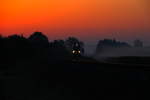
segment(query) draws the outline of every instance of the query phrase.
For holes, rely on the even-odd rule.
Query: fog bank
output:
[[[133,56],[142,57],[146,57],[150,56],[150,48],[105,48],[107,49],[102,49],[104,50],[100,51],[94,55],[94,58],[98,59],[99,58],[103,58],[116,57],[120,57]]]

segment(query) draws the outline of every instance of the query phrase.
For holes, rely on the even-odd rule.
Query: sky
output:
[[[22,34],[28,36],[36,31],[41,31],[48,36],[50,40],[58,39],[62,39],[70,36],[74,36],[85,41],[96,41],[100,39],[107,38],[114,38],[125,41],[130,41],[137,38],[142,40],[150,43],[149,37],[150,39],[150,0],[0,0],[0,34],[5,36],[15,34]]]

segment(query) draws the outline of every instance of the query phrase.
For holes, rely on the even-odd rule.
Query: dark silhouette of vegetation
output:
[[[60,60],[64,60],[64,59],[69,57],[70,58],[71,57],[70,53],[67,49],[65,45],[65,44],[64,40],[54,40],[54,41],[50,43],[50,52],[49,52],[51,56],[54,56],[53,60],[54,58],[58,60],[59,59]]]
[[[49,45],[49,41],[47,37],[41,32],[35,32],[28,38],[29,40],[33,45],[33,46],[42,47],[40,48],[44,47],[48,47]]]
[[[47,61],[47,63],[48,63],[59,60],[59,61],[62,60],[62,61],[66,60],[71,59],[71,54],[69,50],[68,52],[68,45],[71,46],[76,42],[80,42],[80,43],[82,46],[83,49],[83,43],[81,42],[76,38],[67,38],[69,39],[65,41],[63,40],[55,40],[51,42],[49,42],[48,38],[41,32],[35,32],[28,38],[27,38],[21,35],[13,35],[6,37],[4,37],[0,36],[0,45],[1,53],[0,51],[1,58],[0,58],[2,62],[1,64],[6,65],[9,67],[17,64],[18,63],[27,61],[31,62],[38,61],[36,62],[45,61],[43,62]]]
[[[122,48],[131,47],[128,43],[124,42],[121,42],[114,39],[103,39],[105,40],[100,40],[97,45],[96,50],[96,52],[102,52],[100,51],[108,49],[113,48]]]

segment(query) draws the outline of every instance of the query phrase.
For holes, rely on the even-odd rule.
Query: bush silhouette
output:
[[[100,51],[112,48],[120,48],[124,47],[122,48],[127,47],[131,47],[128,43],[124,42],[121,42],[114,39],[103,39],[105,40],[100,40],[97,45],[96,50],[96,52],[102,52]]]
[[[48,38],[41,32],[35,32],[28,38],[31,43],[35,46],[42,47],[47,47],[49,44]]]

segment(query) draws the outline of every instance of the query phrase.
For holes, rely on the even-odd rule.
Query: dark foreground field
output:
[[[0,92],[1,90],[1,95],[0,100],[77,100],[86,99],[93,100],[97,99],[102,100],[112,99],[123,100],[132,100],[139,99],[144,100],[149,96],[149,92],[150,88],[149,87],[150,71],[150,67],[137,66],[120,64],[115,64],[103,62],[97,62],[93,60],[83,60],[76,61],[53,61],[49,62],[39,61],[33,63],[27,62],[21,62],[15,65],[15,68],[11,68],[5,69],[3,67],[7,67],[2,65],[0,74],[1,86]]]

